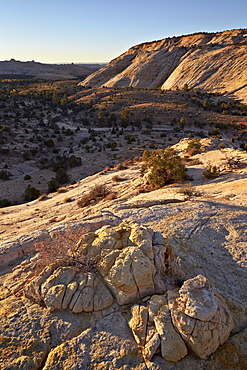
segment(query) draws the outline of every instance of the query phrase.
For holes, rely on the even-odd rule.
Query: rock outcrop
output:
[[[228,93],[247,102],[247,60],[246,56],[247,40],[247,29],[220,32],[218,33],[199,33],[185,36],[168,38],[158,41],[140,44],[131,48],[126,52],[113,60],[103,68],[87,77],[81,84],[84,86],[104,86],[108,87],[119,86],[131,86],[139,88],[160,88],[166,90],[170,89],[183,88],[186,83],[191,88],[198,88],[212,92]]]
[[[0,256],[0,369],[26,370],[43,368],[48,370],[67,369],[111,369],[162,370],[243,369],[247,367],[246,345],[247,341],[246,290],[246,222],[247,218],[245,186],[246,182],[246,169],[242,166],[239,170],[208,182],[203,181],[199,188],[205,194],[185,201],[183,197],[176,198],[180,186],[176,184],[150,193],[133,193],[137,178],[127,183],[122,199],[90,206],[90,213],[75,213],[69,222],[45,227],[35,223],[37,230],[24,228],[15,233],[2,233]],[[222,165],[226,158],[223,151],[216,151],[214,144],[214,152],[200,154],[201,160],[207,162],[207,154],[211,158],[222,157]],[[54,251],[49,260],[44,258],[54,240],[60,240],[58,256]],[[185,140],[176,146],[178,153],[187,147],[189,141]],[[31,218],[38,203],[28,203]],[[242,165],[246,160],[246,153],[236,152],[242,159]],[[14,206],[7,216],[14,222]],[[57,233],[65,238],[56,239]]]
[[[99,364],[102,355],[107,369],[120,368],[115,363],[123,357],[123,351],[130,359],[134,351],[136,364],[147,363],[151,363],[156,354],[160,354],[164,361],[176,363],[192,352],[203,360],[216,351],[218,347],[227,341],[234,326],[232,315],[221,295],[215,292],[206,278],[201,275],[185,280],[181,288],[175,287],[179,267],[171,256],[172,251],[162,234],[140,225],[124,223],[114,227],[104,226],[96,231],[85,234],[77,244],[76,251],[78,258],[89,259],[98,255],[97,266],[85,269],[78,264],[69,266],[50,265],[28,283],[24,290],[26,299],[45,306],[52,315],[89,315],[87,322],[88,329],[75,338],[61,344],[50,352],[44,368],[61,369],[61,362],[65,352],[70,353],[66,358],[66,365],[76,369],[77,364],[89,365],[92,361]],[[109,355],[109,346],[114,346],[117,353],[113,355],[111,366],[107,359]],[[93,360],[87,356],[87,351],[94,353]],[[33,361],[32,356],[25,358],[26,363]],[[97,360],[95,355],[101,351],[102,344],[102,352]],[[100,349],[92,343],[99,341]],[[18,364],[25,359],[20,357]],[[155,284],[157,275],[159,284]],[[173,289],[168,290],[167,285]]]

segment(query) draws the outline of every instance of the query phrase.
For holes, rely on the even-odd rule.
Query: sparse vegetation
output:
[[[78,232],[73,229],[69,229],[64,233],[55,232],[50,242],[47,241],[36,243],[35,246],[36,251],[40,254],[40,260],[43,268],[44,267],[50,264],[58,264],[62,266],[75,266],[81,268],[84,272],[92,271],[96,271],[99,261],[99,257],[89,257],[80,252],[80,250],[78,247],[83,241],[83,233]]]
[[[175,150],[168,148],[166,149],[158,149],[151,152],[145,150],[142,157],[144,164],[142,168],[142,173],[147,172],[147,177],[150,184],[156,188],[160,188],[167,184],[177,181],[185,181],[188,177],[186,172],[186,168],[183,166],[181,158],[176,154]]]
[[[189,156],[192,156],[196,154],[200,153],[201,149],[201,144],[200,139],[196,138],[193,138],[189,143],[185,151]]]
[[[208,165],[204,172],[203,173],[204,177],[207,179],[212,179],[216,178],[220,175],[220,171],[218,167],[214,165],[208,164]]]
[[[91,188],[89,192],[84,194],[77,202],[78,207],[82,208],[90,204],[90,203],[98,201],[106,197],[110,192],[110,190],[103,184],[98,184]]]
[[[36,199],[40,196],[40,191],[34,187],[31,187],[29,184],[25,191],[24,197],[27,202],[32,201]]]

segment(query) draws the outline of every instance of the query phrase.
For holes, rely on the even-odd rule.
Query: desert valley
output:
[[[247,229],[247,29],[240,29],[215,33],[199,33],[136,45],[106,65],[44,65],[34,62],[21,63],[14,60],[0,62],[0,280],[0,370],[118,369],[155,370],[241,370],[247,368],[247,297],[245,288],[247,283]]]

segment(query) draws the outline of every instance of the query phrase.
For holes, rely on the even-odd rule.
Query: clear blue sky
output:
[[[95,0],[0,0],[0,60],[8,60],[12,58],[23,61],[32,60],[48,63],[75,62],[107,62],[124,52],[132,46],[143,42],[156,40],[171,36],[186,34],[202,31],[207,32],[220,31],[237,28],[247,28],[247,0],[209,0],[205,1],[195,0]]]

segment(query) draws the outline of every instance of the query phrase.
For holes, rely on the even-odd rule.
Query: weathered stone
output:
[[[109,291],[102,282],[98,279],[96,280],[98,280],[97,284],[94,289],[93,306],[94,307],[93,309],[94,311],[98,311],[103,310],[110,306],[113,302],[114,301],[113,297]]]
[[[56,370],[68,369],[72,370],[81,369],[90,369],[90,367],[97,369],[119,370],[123,368],[137,370],[145,370],[146,368],[141,355],[141,352],[131,335],[131,331],[127,324],[126,320],[121,313],[117,312],[110,315],[102,319],[91,328],[83,332],[78,336],[69,341],[67,341],[53,349],[49,354],[43,370]]]
[[[148,327],[147,330],[146,341],[145,346],[142,351],[144,356],[147,360],[151,360],[156,352],[160,345],[160,337],[153,327]]]
[[[135,339],[137,343],[143,346],[145,345],[146,337],[147,326],[148,316],[148,311],[147,307],[140,305],[136,305],[132,306],[131,310],[132,314],[132,317],[130,321],[129,320],[129,325],[132,330]]]
[[[173,323],[177,328],[189,348],[201,358],[204,359],[212,353],[215,352],[219,345],[223,344],[227,340],[234,325],[233,320],[228,309],[224,303],[223,300],[214,295],[206,279],[201,276],[197,276],[197,277],[186,282],[184,284],[181,289],[172,292],[168,291],[168,303],[172,318]],[[193,315],[193,318],[184,312],[186,312]],[[205,310],[203,307],[203,299],[205,303]],[[198,314],[196,311],[196,307],[198,307]],[[208,289],[208,292],[204,291]]]
[[[153,233],[151,230],[139,225],[136,225],[132,226],[131,231],[129,238],[131,242],[136,245],[141,249],[145,256],[146,256],[151,260],[153,260],[154,256],[152,244],[152,237]]]
[[[57,309],[61,309],[62,307],[63,298],[66,290],[66,286],[62,284],[58,284],[60,285],[51,286],[47,292],[44,298],[44,301],[47,307],[52,311],[56,310]]]
[[[142,251],[134,247],[126,247],[117,257],[114,264],[106,277],[108,283],[114,291],[114,293],[119,304],[125,304],[133,302],[138,297],[142,297],[154,293],[154,285],[153,281],[154,271],[154,267],[147,256],[145,256]]]
[[[194,318],[204,321],[208,321],[214,316],[217,309],[217,304],[211,288],[207,279],[203,275],[199,275],[192,279],[187,280],[179,291],[180,296],[178,309],[182,311],[187,315]]]
[[[67,285],[65,293],[63,298],[62,305],[62,309],[66,309],[69,305],[73,295],[76,291],[78,287],[78,284],[75,280]]]
[[[53,272],[53,274],[48,277],[46,281],[42,284],[41,289],[41,293],[44,297],[45,296],[47,292],[52,286],[61,284],[68,285],[74,278],[76,274],[76,270],[72,267],[60,267]]]
[[[94,87],[104,86],[109,88],[116,86],[154,89],[161,88],[164,90],[174,90],[177,88],[181,89],[188,84],[190,88],[197,88],[224,93],[227,86],[227,91],[233,91],[235,96],[239,99],[246,99],[245,74],[245,64],[244,41],[246,38],[246,30],[232,30],[228,31],[215,33],[200,33],[178,37],[168,38],[150,43],[144,43],[134,46],[113,60],[101,69],[88,76],[80,85]],[[237,71],[240,63],[243,67],[239,75]],[[217,50],[211,47],[217,43]],[[193,46],[193,52],[188,52],[188,50]],[[235,44],[236,39],[238,40],[238,48]]]
[[[155,328],[160,336],[161,346],[161,353],[163,358],[168,361],[174,362],[178,361],[187,355],[187,349],[185,344],[181,337],[176,331],[172,323],[170,313],[168,308],[164,304],[159,311],[159,315],[154,317]]]
[[[149,321],[153,323],[154,321],[155,316],[158,316],[160,308],[165,305],[167,304],[167,299],[166,295],[153,295],[149,301],[148,300],[148,305]]]

